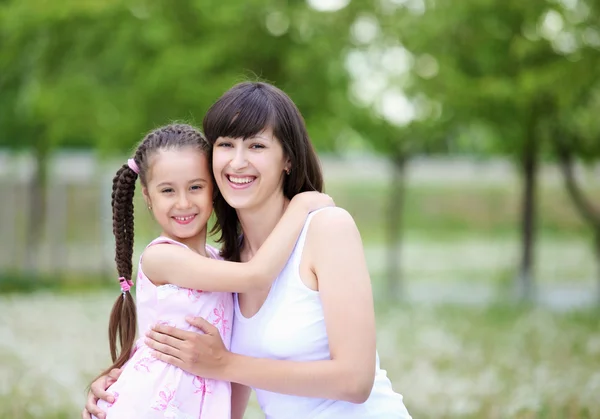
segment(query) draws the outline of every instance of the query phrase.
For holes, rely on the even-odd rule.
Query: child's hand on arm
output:
[[[335,203],[329,195],[314,191],[306,191],[308,192],[303,192],[296,195],[292,198],[288,207],[287,211],[298,211],[306,216],[311,212],[326,207],[335,206]]]

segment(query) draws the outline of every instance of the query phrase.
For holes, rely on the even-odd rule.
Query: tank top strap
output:
[[[315,214],[322,211],[330,207],[326,207],[314,211],[308,214],[304,225],[302,229],[290,259],[290,262],[296,265],[299,265],[303,251],[310,223]]]

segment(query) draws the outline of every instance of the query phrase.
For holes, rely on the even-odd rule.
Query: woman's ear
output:
[[[290,159],[288,158],[285,163],[284,168],[285,173],[289,175],[291,170],[291,166],[292,164]]]

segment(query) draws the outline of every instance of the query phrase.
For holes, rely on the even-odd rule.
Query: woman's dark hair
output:
[[[134,240],[134,206],[133,202],[136,180],[139,176],[142,186],[146,186],[150,167],[150,161],[153,155],[162,150],[180,149],[186,147],[194,147],[205,153],[209,158],[210,146],[199,130],[189,125],[183,124],[171,124],[152,131],[139,143],[133,157],[138,173],[128,164],[124,164],[117,172],[113,180],[112,197],[113,231],[115,239],[115,258],[117,270],[121,282],[132,280],[132,260]],[[129,358],[135,341],[136,329],[136,308],[131,294],[127,291],[117,297],[110,315],[109,326],[109,341],[111,357],[113,365],[100,375],[106,375],[111,369],[122,367]]]
[[[219,137],[240,138],[245,139],[256,135],[268,128],[272,129],[274,135],[281,143],[285,155],[291,162],[291,172],[284,177],[283,192],[288,199],[301,192],[308,191],[323,191],[323,177],[319,161],[308,135],[304,120],[298,109],[289,96],[275,86],[262,82],[244,82],[234,86],[226,92],[211,107],[203,119],[203,129],[209,143],[213,146]],[[210,233],[222,233],[217,241],[223,244],[221,255],[227,260],[240,261],[240,226],[236,211],[224,199],[220,192],[216,192],[214,207],[217,222]]]

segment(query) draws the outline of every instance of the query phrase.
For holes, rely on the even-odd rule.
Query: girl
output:
[[[232,321],[232,293],[267,287],[286,264],[308,212],[333,203],[325,194],[309,193],[300,195],[291,202],[280,222],[266,241],[265,245],[250,263],[221,262],[216,250],[206,245],[207,223],[213,209],[213,180],[210,172],[208,156],[210,147],[199,131],[188,125],[169,125],[149,133],[138,146],[134,158],[118,170],[113,182],[112,204],[113,210],[113,231],[116,241],[116,261],[122,293],[114,304],[109,323],[110,352],[114,364],[110,369],[123,367],[122,376],[108,389],[113,401],[99,403],[108,418],[121,419],[136,417],[190,419],[204,418],[217,419],[230,417],[230,382],[206,379],[157,360],[151,356],[151,351],[142,339],[135,342],[136,324],[136,308],[129,290],[131,286],[133,242],[133,200],[136,178],[140,178],[144,200],[162,230],[161,236],[150,243],[140,258],[136,288],[138,328],[142,334],[158,323],[197,333],[198,329],[185,323],[185,317],[201,316],[216,327],[225,344],[229,346]],[[242,191],[249,181],[245,176],[230,176],[230,182]],[[117,336],[121,350],[117,354]]]

